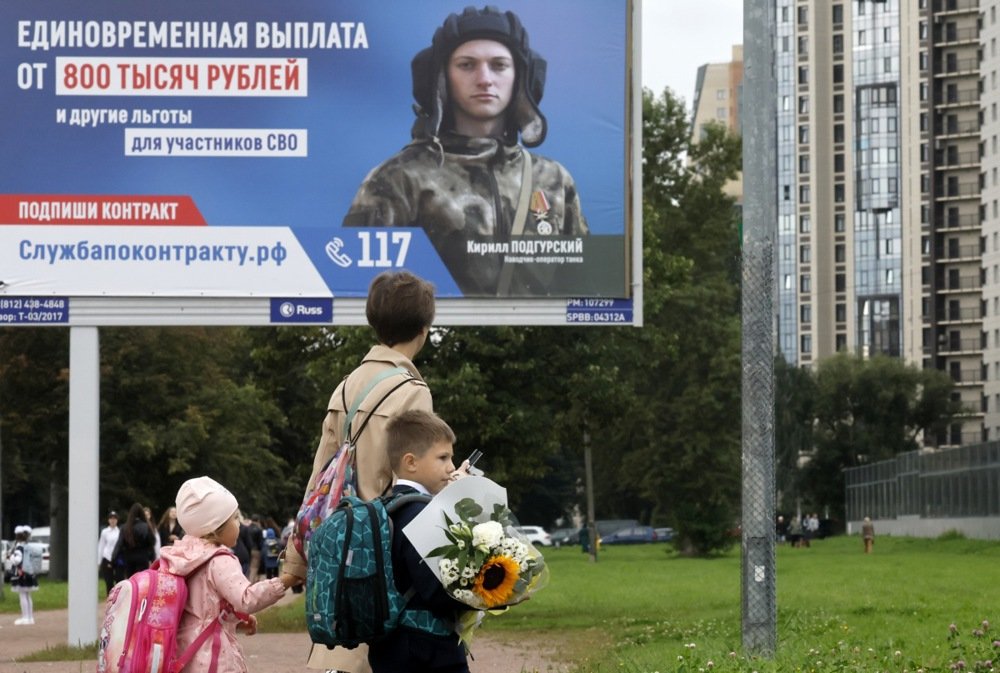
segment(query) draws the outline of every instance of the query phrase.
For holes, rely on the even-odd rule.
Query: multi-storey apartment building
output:
[[[697,143],[704,131],[705,124],[720,123],[735,133],[739,133],[741,126],[741,106],[743,75],[743,51],[741,45],[734,45],[732,49],[732,57],[730,62],[705,64],[698,69],[692,109],[692,141]],[[738,177],[725,185],[724,191],[736,199],[738,203],[742,203],[742,178]]]
[[[987,233],[993,225],[1000,236],[1000,218],[991,210],[1000,198],[1000,178],[995,184],[989,130],[1000,136],[993,95],[986,74],[991,40],[1000,36],[989,21],[988,7],[1000,0],[972,0],[777,0],[776,65],[778,94],[777,182],[778,226],[776,239],[779,349],[787,361],[806,367],[842,349],[868,356],[884,354],[948,372],[956,383],[956,394],[968,411],[944,436],[924,438],[929,445],[955,445],[1000,437],[1000,291],[990,291],[990,279],[1000,288],[1000,251]]]

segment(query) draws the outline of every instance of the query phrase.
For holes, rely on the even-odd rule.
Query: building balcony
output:
[[[956,385],[980,385],[984,379],[981,368],[970,369],[952,370],[950,372],[951,378]]]
[[[980,199],[981,189],[978,182],[967,181],[969,182],[959,183],[952,182],[941,185],[941,189],[937,196],[937,200]]]
[[[935,27],[933,35],[933,42],[935,47],[943,47],[947,46],[952,47],[967,44],[974,44],[978,46],[979,36],[979,29],[975,26],[964,27],[960,28],[947,25],[940,25]]]
[[[939,354],[960,355],[976,355],[982,353],[982,344],[980,338],[968,338],[964,339],[946,339],[939,343],[937,351]]]
[[[978,169],[980,165],[980,157],[978,151],[959,152],[940,150],[935,153],[935,169],[971,168]]]
[[[979,4],[978,0],[934,0],[933,10],[936,15],[946,14],[953,15],[967,13],[979,14]]]
[[[936,223],[938,230],[944,229],[957,230],[965,229],[978,231],[981,226],[981,219],[979,214],[968,213],[964,214],[951,214],[939,216]]]
[[[945,124],[936,124],[934,128],[934,133],[939,139],[950,138],[961,138],[965,137],[974,138],[978,141],[979,133],[981,128],[977,119],[962,121],[951,121]],[[978,100],[974,103],[978,106]]]
[[[978,76],[979,72],[980,63],[977,58],[968,58],[966,59],[958,59],[946,60],[936,64],[934,71],[935,78],[939,78],[955,76],[972,75]]]
[[[980,263],[982,256],[981,246],[977,245],[966,245],[964,246],[950,246],[940,251],[936,259],[937,263],[952,262],[971,262]]]
[[[965,323],[979,323],[981,320],[981,311],[979,307],[965,307],[952,310],[944,310],[937,324],[959,325]]]
[[[980,102],[980,94],[977,88],[968,88],[968,89],[938,92],[934,97],[934,104],[936,109],[948,109],[978,106]],[[970,120],[959,125],[960,130],[952,130],[951,125],[942,129],[939,126],[938,130],[950,133],[959,133],[973,131],[978,133],[979,127],[978,120]],[[970,129],[970,123],[974,128]]]

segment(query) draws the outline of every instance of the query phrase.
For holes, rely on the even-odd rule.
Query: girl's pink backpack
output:
[[[152,567],[116,584],[107,598],[105,616],[99,636],[97,673],[179,673],[209,638],[213,639],[213,654],[210,673],[215,673],[221,636],[221,624],[218,619],[201,632],[185,651],[176,655],[176,637],[188,596],[186,577],[172,574],[161,568],[158,560]],[[232,553],[226,549],[220,549],[192,571],[189,577],[202,568],[215,555]]]

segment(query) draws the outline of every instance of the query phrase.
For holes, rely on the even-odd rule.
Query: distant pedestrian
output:
[[[865,554],[870,554],[872,550],[875,533],[874,527],[869,517],[865,517],[862,526],[862,535]]]
[[[176,507],[170,506],[164,513],[160,520],[158,529],[161,547],[168,546],[181,539],[184,535],[184,531],[177,520],[177,512]]]
[[[107,517],[108,526],[101,530],[98,546],[98,557],[101,575],[104,580],[106,588],[106,593],[110,593],[116,581],[114,553],[119,540],[120,532],[118,525],[118,514],[113,510],[108,512]]]
[[[120,534],[116,564],[121,563],[123,567],[123,574],[121,578],[128,578],[139,571],[147,569],[154,559],[155,539],[151,526],[147,522],[146,514],[142,505],[137,502],[131,506],[124,526]]]
[[[15,544],[10,556],[13,573],[11,580],[12,589],[19,594],[21,613],[21,617],[14,622],[15,625],[34,625],[33,610],[33,602],[31,594],[38,589],[37,575],[30,571],[25,562],[27,553],[26,547],[32,532],[30,525],[15,526]]]

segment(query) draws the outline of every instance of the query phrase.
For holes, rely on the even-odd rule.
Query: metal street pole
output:
[[[590,439],[589,432],[585,430],[583,434],[585,469],[585,474],[587,498],[587,533],[589,541],[589,552],[591,561],[595,563],[598,559],[598,554],[597,545],[598,537],[595,520],[594,484],[593,479]]]
[[[774,239],[777,220],[776,133],[775,24],[775,0],[744,0],[744,76],[742,108],[744,203],[743,215],[742,320],[742,643],[749,653],[772,657],[775,651],[776,635],[774,492],[774,323]]]

